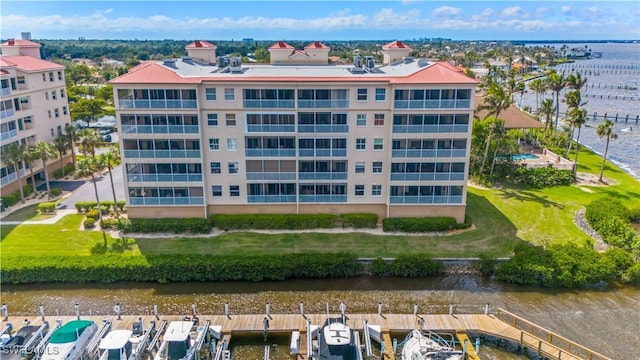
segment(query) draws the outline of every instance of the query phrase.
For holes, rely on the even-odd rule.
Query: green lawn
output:
[[[84,215],[67,215],[55,224],[49,225],[29,225],[23,224],[15,226],[1,225],[2,244],[1,244],[2,256],[10,255],[31,256],[83,256],[90,255],[104,244],[102,233],[98,231],[78,231]],[[137,255],[141,254],[134,243],[130,249],[123,254]],[[107,234],[108,246],[112,246],[118,242]]]
[[[38,204],[33,204],[17,210],[2,218],[3,221],[17,221],[38,220],[42,220],[50,218],[56,215],[52,214],[39,214],[38,209]]]

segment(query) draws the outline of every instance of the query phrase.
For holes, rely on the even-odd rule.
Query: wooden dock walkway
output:
[[[435,332],[444,331],[455,333],[471,331],[507,340],[550,359],[567,360],[610,360],[610,359],[502,309],[498,309],[497,314],[416,314],[346,314],[347,325],[354,329],[362,331],[365,319],[371,325],[379,325],[383,330],[385,349],[385,359],[393,359],[390,333],[408,332],[413,329],[420,328],[419,319],[424,319],[423,329],[428,329]],[[309,318],[314,325],[322,325],[328,317],[334,318],[338,315],[314,314],[269,314],[269,333],[289,333],[300,330],[300,354],[297,359],[306,359],[307,348],[306,339],[306,326]],[[222,325],[224,338],[231,342],[234,334],[253,333],[264,333],[264,315],[215,315],[197,314],[201,324],[210,319],[212,325]],[[131,329],[134,322],[141,318],[146,325],[151,321],[167,320],[168,321],[181,320],[191,315],[161,315],[159,320],[152,315],[124,315],[119,319],[114,315],[107,318],[112,322],[112,329]],[[43,323],[41,317],[26,317],[10,316],[7,321],[15,326],[20,324],[26,319],[34,325]],[[45,319],[51,323],[60,318],[64,322],[75,319],[75,316],[64,316],[58,317],[50,316]],[[99,323],[103,321],[104,316],[80,316],[84,319],[89,318]]]

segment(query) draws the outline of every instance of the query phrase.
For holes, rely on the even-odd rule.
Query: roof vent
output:
[[[183,56],[182,59],[182,61],[189,64],[193,64],[193,58],[190,56]]]
[[[197,40],[195,41],[194,42],[194,46],[197,47],[202,47],[202,43],[198,40]]]
[[[367,70],[369,72],[374,72],[375,70],[375,61],[373,57],[374,56],[366,56],[364,66],[366,71]]]
[[[412,63],[414,61],[413,57],[404,57],[402,58],[405,64]]]
[[[163,59],[162,61],[165,66],[169,67],[176,68],[176,60],[174,59]]]
[[[429,63],[428,59],[422,58],[420,59],[418,59],[418,65],[419,67],[423,67],[429,65]]]
[[[217,65],[219,68],[223,68],[229,65],[230,61],[230,58],[227,56],[218,56],[217,59]]]
[[[353,62],[354,67],[361,68],[363,67],[364,62],[362,57],[358,56],[355,56]]]
[[[354,74],[361,74],[365,73],[365,70],[361,67],[353,67],[355,68],[350,68],[349,71]]]
[[[11,39],[8,39],[8,45],[11,46],[15,45],[15,41],[12,37]]]

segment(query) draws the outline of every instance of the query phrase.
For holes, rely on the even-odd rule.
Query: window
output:
[[[67,106],[64,106],[62,107],[63,111],[63,115],[67,115],[68,113]]]
[[[378,101],[385,101],[386,99],[386,89],[384,88],[376,88],[375,91],[375,100]]]
[[[381,138],[375,138],[373,144],[373,146],[374,150],[383,150],[383,139]]]
[[[234,197],[238,197],[240,196],[240,192],[239,187],[238,185],[230,185],[229,190],[230,188],[230,196]]]
[[[229,162],[228,164],[228,168],[229,174],[237,174],[238,172],[238,163],[236,162]]]
[[[217,114],[214,114],[210,113],[208,114],[207,115],[207,125],[210,126],[217,126],[218,124],[218,118]]]
[[[356,185],[355,186],[355,196],[364,196],[364,191],[365,193],[364,187],[366,187],[362,184],[358,184]]]
[[[365,101],[367,100],[368,92],[366,88],[361,88],[357,89],[357,100],[360,101]]]
[[[366,114],[357,114],[356,123],[357,126],[366,126],[366,118],[367,118]]]
[[[49,72],[49,81],[52,82],[54,81],[54,76],[53,72]]]
[[[355,173],[359,174],[364,173],[365,173],[365,163],[363,162],[356,162],[355,165]]]
[[[212,196],[217,197],[223,196],[222,195],[222,186],[220,185],[212,185]]]
[[[213,151],[218,151],[220,148],[219,143],[219,139],[217,138],[209,138],[209,149]]]
[[[221,172],[221,163],[219,162],[211,162],[210,164],[210,168],[211,174],[220,174]]]
[[[236,115],[233,113],[229,113],[225,115],[226,119],[226,125],[229,126],[236,126]]]
[[[384,124],[384,119],[385,117],[383,113],[379,113],[374,115],[374,125],[377,126],[383,126]]]
[[[60,125],[58,125],[56,129],[57,131],[57,135],[60,136],[62,135],[62,126]]]
[[[227,138],[227,149],[230,151],[237,151],[237,139],[235,138]]]
[[[44,73],[42,73],[42,78],[45,83],[46,81],[46,74]]]
[[[382,194],[382,185],[372,185],[372,196],[381,196]]]
[[[65,91],[66,90],[62,89],[60,91],[60,97],[63,98],[65,97]]]
[[[53,110],[55,111],[54,112],[55,118],[59,118],[59,109],[57,108]]]
[[[51,94],[52,100],[56,100],[57,99],[56,92],[55,90],[51,92]]]
[[[357,138],[356,141],[356,150],[360,151],[364,151],[366,148],[366,139],[364,138]]]
[[[48,117],[51,118],[52,118],[52,115],[51,110],[46,111],[48,112]]]
[[[58,78],[58,80],[62,81],[63,80],[62,73],[63,72],[59,71],[57,72]]]
[[[206,88],[205,91],[206,96],[206,100],[210,100],[211,101],[216,100],[216,89],[214,88]]]
[[[52,128],[50,128],[50,132],[52,137],[54,136],[54,129]]]
[[[372,171],[374,173],[382,173],[382,164],[384,164],[380,161],[375,161],[373,162]]]
[[[45,98],[48,102],[49,98],[49,93],[47,92],[45,92]]]
[[[235,93],[233,88],[225,88],[225,100],[228,101],[234,101],[235,99]]]

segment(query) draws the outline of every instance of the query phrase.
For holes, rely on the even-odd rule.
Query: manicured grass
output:
[[[16,221],[39,220],[44,220],[55,216],[55,214],[38,214],[38,204],[33,204],[14,211],[1,219],[4,221]]]
[[[23,224],[15,226],[8,226],[2,225],[2,256],[12,256],[16,255],[23,256],[86,256],[103,252],[102,247],[104,243],[102,233],[98,231],[79,231],[83,215],[67,215],[55,224],[39,225],[29,225]],[[121,253],[127,255],[140,255],[139,250],[133,241],[129,241],[130,248]],[[117,246],[118,242],[107,234],[107,247]]]
[[[486,252],[496,256],[508,256],[517,242],[516,229],[505,216],[484,198],[470,193],[468,199],[470,214],[473,218],[477,229],[450,236],[379,236],[360,233],[336,234],[311,233],[295,234],[259,234],[246,232],[226,234],[215,238],[147,239],[136,239],[142,253],[147,254],[178,253],[191,253],[225,255],[235,255],[274,254],[290,252],[296,253],[305,252],[352,252],[361,257],[393,257],[404,254],[424,253],[434,257],[475,257],[481,252]]]

